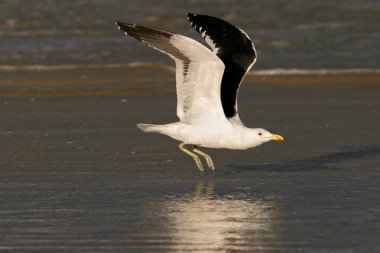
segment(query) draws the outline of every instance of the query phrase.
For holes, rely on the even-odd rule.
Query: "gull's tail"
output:
[[[137,124],[137,127],[144,132],[161,132],[163,127],[164,127],[163,125],[159,125],[149,124],[148,124],[141,123]]]

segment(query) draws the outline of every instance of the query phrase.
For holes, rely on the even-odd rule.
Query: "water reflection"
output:
[[[250,197],[240,193],[235,193],[221,196],[215,193],[215,181],[201,181],[196,186],[195,191],[191,194],[178,198],[170,199],[162,203],[161,210],[165,215],[170,223],[170,235],[172,242],[173,250],[199,250],[203,252],[222,251],[247,251],[268,249],[272,245],[278,234],[279,223],[281,219],[279,207],[273,201],[255,200]]]

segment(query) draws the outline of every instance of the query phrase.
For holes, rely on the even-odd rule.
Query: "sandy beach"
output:
[[[286,141],[282,143],[268,143],[258,148],[245,151],[207,150],[213,157],[218,172],[201,174],[190,158],[178,151],[177,142],[164,136],[139,132],[135,125],[140,122],[163,123],[176,121],[174,79],[171,71],[158,65],[141,67],[98,69],[38,70],[3,71],[0,96],[1,134],[1,188],[0,251],[5,252],[37,251],[60,252],[174,252],[179,251],[226,252],[375,252],[379,247],[379,192],[380,137],[379,133],[380,86],[378,74],[345,75],[249,76],[242,87],[239,99],[241,117],[247,126],[265,128],[284,136]]]

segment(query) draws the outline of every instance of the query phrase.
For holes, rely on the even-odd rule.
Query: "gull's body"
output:
[[[139,128],[146,132],[158,132],[165,135],[182,142],[188,144],[210,148],[222,148],[243,150],[257,146],[262,144],[261,138],[256,138],[257,132],[260,131],[263,133],[268,132],[263,129],[251,129],[246,127],[240,123],[235,123],[227,120],[223,122],[217,122],[209,124],[205,123],[194,124],[190,124],[179,122],[162,125],[138,124]]]
[[[168,55],[175,60],[176,67],[177,115],[181,121],[164,125],[138,124],[139,128],[146,132],[157,132],[168,136],[181,142],[179,148],[187,154],[193,157],[199,169],[203,172],[203,167],[198,155],[204,156],[210,169],[216,170],[209,155],[199,150],[197,146],[212,148],[246,149],[258,146],[265,142],[272,140],[284,140],[281,136],[272,134],[262,128],[247,128],[240,120],[237,110],[237,95],[240,83],[246,73],[252,66],[256,60],[256,51],[247,34],[240,29],[222,20],[209,16],[188,13],[188,18],[191,23],[203,37],[212,49],[212,51],[194,40],[187,37],[151,27],[117,22],[119,29],[124,31],[127,35],[131,36]],[[183,148],[185,144],[193,145],[193,152]]]

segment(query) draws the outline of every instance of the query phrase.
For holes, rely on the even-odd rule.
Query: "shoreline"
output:
[[[4,98],[11,97],[25,97],[32,96],[39,97],[62,96],[97,96],[102,95],[106,96],[135,94],[151,92],[172,92],[175,88],[175,80],[174,67],[163,64],[135,64],[126,65],[82,66],[69,65],[63,66],[26,66],[14,67],[0,66],[0,97]],[[316,69],[312,70],[290,69],[257,70],[253,69],[248,73],[243,81],[243,85],[260,85],[318,87],[318,89],[371,90],[380,90],[380,69],[366,70],[355,69],[337,70],[330,70]]]
[[[154,70],[169,70],[175,72],[175,68],[174,64],[167,64],[163,62],[159,63],[143,62],[131,62],[133,63],[121,64],[88,64],[78,65],[74,64],[58,65],[21,65],[17,66],[13,65],[0,65],[0,72],[33,72],[40,71],[44,72],[67,71],[100,71],[98,70],[107,71],[114,71],[124,69]],[[380,74],[380,68],[307,68],[304,69],[300,68],[279,68],[263,69],[254,67],[249,71],[248,75],[270,76],[275,75],[315,75],[330,75],[353,74]]]

